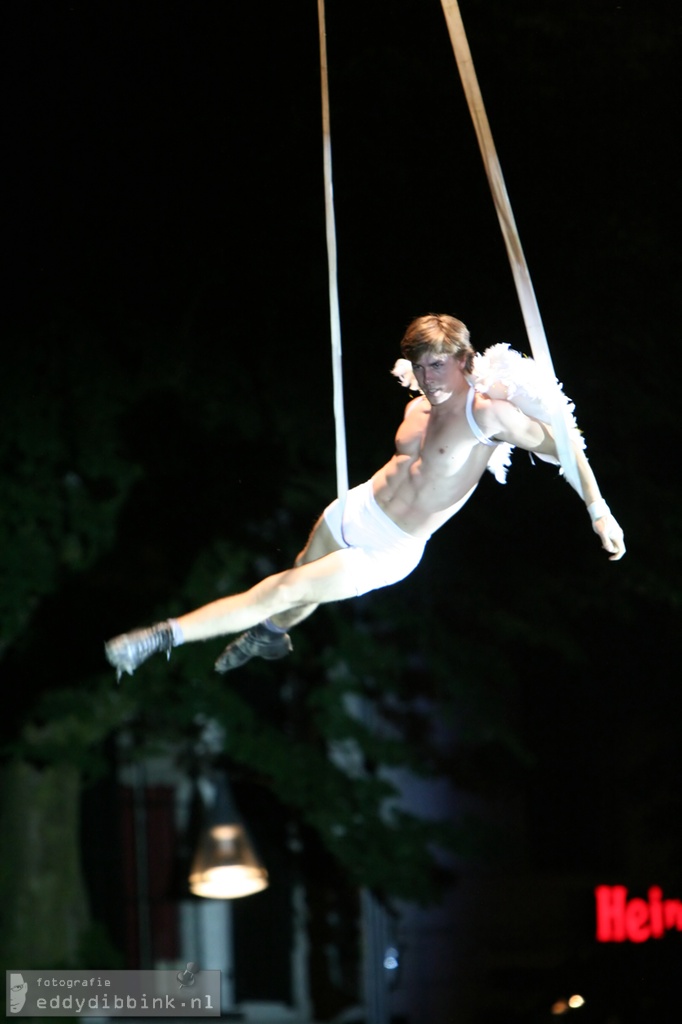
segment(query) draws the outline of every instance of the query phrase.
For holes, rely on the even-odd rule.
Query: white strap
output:
[[[470,383],[469,391],[467,395],[465,410],[468,423],[472,432],[478,441],[483,444],[490,447],[496,447],[498,443],[485,435],[476,421],[473,410],[473,404],[476,393],[474,387]]]
[[[337,272],[337,253],[333,197],[328,78],[324,0],[318,0],[318,8],[322,101],[323,150],[326,230],[327,241],[333,384],[333,398],[336,434],[336,456],[337,496],[342,499],[348,489],[348,479],[343,390],[340,317]]]
[[[526,261],[524,256],[480,90],[457,0],[441,0],[455,56],[480,148],[509,259],[533,357],[541,369],[553,383],[556,378],[543,325]],[[567,480],[582,496],[582,489],[577,470],[575,456],[569,440],[568,427],[564,409],[558,406],[552,411],[551,423],[560,462]]]

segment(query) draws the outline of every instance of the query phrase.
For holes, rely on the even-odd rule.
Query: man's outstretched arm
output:
[[[609,555],[610,560],[620,560],[626,552],[623,532],[602,496],[594,473],[582,449],[574,444],[574,451],[583,497],[595,532],[599,537],[603,548]],[[556,446],[550,427],[546,424],[527,416],[508,401],[492,401],[490,410],[499,425],[493,436],[530,452],[558,457]]]

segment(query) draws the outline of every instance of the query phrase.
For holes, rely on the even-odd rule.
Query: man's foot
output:
[[[132,675],[135,669],[153,654],[163,652],[170,658],[170,652],[174,645],[173,630],[170,622],[162,622],[147,628],[139,629],[123,634],[112,639],[105,644],[105,651],[107,659],[116,669],[119,681],[124,672]]]
[[[223,674],[244,664],[254,657],[260,657],[267,660],[277,660],[287,655],[294,648],[288,634],[273,631],[261,623],[248,630],[227,646],[215,663],[215,669],[218,673]]]

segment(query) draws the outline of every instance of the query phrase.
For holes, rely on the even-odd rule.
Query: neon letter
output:
[[[597,887],[595,891],[597,911],[597,929],[596,936],[598,941],[603,942],[613,941],[620,942],[624,941],[626,937],[625,926],[625,912],[627,889],[623,886],[609,886],[603,885]]]
[[[657,886],[653,886],[648,891],[651,928],[651,934],[653,938],[662,938],[665,929],[663,917],[662,890]]]
[[[644,899],[638,898],[632,898],[626,906],[625,918],[627,937],[633,942],[639,943],[645,941],[651,937],[652,932],[649,922],[649,905]]]
[[[664,902],[664,921],[666,929],[673,929],[682,930],[682,902],[677,899],[666,899]]]

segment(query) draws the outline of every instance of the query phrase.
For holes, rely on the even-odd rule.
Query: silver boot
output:
[[[258,657],[268,660],[276,660],[284,657],[293,650],[293,646],[288,633],[275,632],[261,623],[251,628],[229,644],[215,662],[215,671],[222,674],[239,667],[254,657]]]
[[[117,676],[119,680],[124,672],[132,675],[135,669],[152,655],[156,653],[166,653],[168,659],[174,644],[172,625],[168,622],[162,622],[147,628],[139,629],[118,636],[108,641],[105,645],[105,651],[107,659],[117,672]]]

